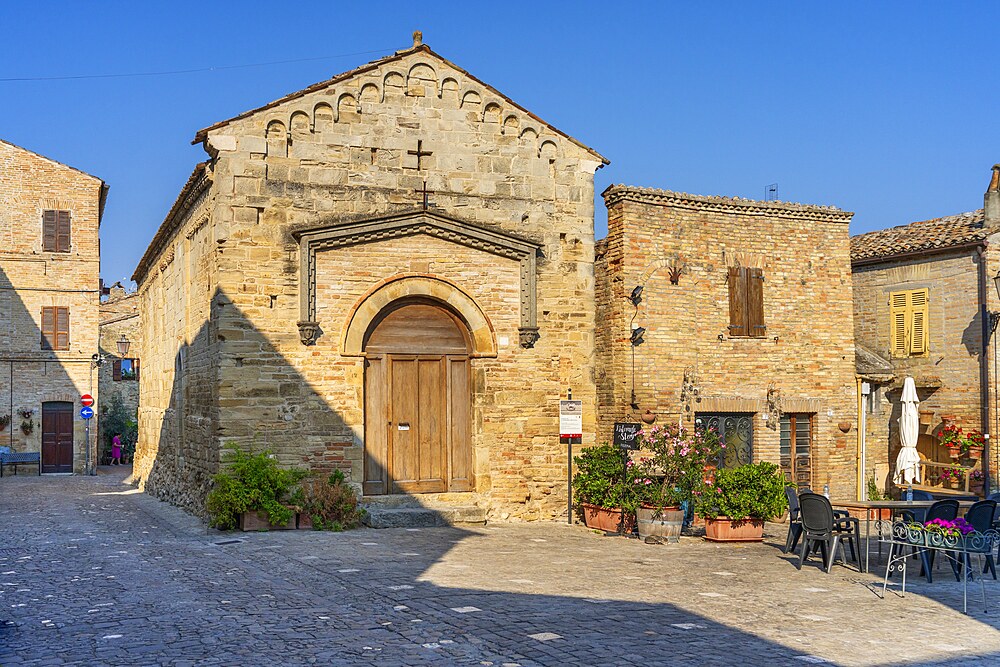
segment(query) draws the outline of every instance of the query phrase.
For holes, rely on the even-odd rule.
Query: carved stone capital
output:
[[[313,345],[318,337],[319,333],[319,323],[312,321],[298,321],[297,324],[300,335],[300,339],[303,345]]]
[[[535,344],[540,338],[539,329],[538,327],[519,327],[519,340],[521,347],[528,349],[533,348]]]

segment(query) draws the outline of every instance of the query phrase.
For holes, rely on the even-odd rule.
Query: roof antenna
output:
[[[765,186],[765,196],[764,201],[776,201],[778,197],[777,198],[777,193],[778,183],[773,183]]]

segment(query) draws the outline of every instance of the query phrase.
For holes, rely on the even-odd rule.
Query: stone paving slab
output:
[[[458,528],[358,530],[340,534],[307,532],[223,533],[208,529],[197,519],[124,485],[125,470],[103,469],[98,477],[13,477],[0,482],[0,665],[521,665],[898,665],[1000,665],[1000,608],[984,615],[970,589],[970,616],[961,615],[961,586],[942,568],[932,586],[914,581],[906,597],[877,598],[869,589],[879,578],[837,566],[829,576],[810,564],[799,571],[780,551],[784,527],[770,526],[765,544],[717,545],[686,537],[677,545],[657,546],[596,534],[578,526],[544,523]],[[990,579],[987,589],[1000,606],[1000,585]]]

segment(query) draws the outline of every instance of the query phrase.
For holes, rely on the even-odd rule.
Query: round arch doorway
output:
[[[375,318],[365,335],[365,426],[364,495],[469,491],[473,489],[471,434],[470,336],[467,326],[459,317],[438,303],[427,300],[413,299],[391,303]]]

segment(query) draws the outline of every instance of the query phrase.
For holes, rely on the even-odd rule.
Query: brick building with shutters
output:
[[[990,344],[991,312],[1000,311],[994,279],[1000,269],[1000,168],[994,165],[983,208],[961,214],[926,220],[855,236],[850,240],[855,308],[854,319],[855,339],[860,352],[857,371],[866,383],[864,389],[866,477],[874,474],[879,487],[892,490],[893,466],[900,446],[898,426],[902,385],[907,375],[915,378],[923,424],[917,446],[923,460],[945,464],[953,462],[936,437],[946,416],[966,431],[976,429],[985,433],[996,432],[996,415],[991,413],[995,391],[995,351]],[[928,486],[938,486],[939,467],[929,466]],[[967,460],[956,462],[970,467],[974,462]]]
[[[597,369],[600,440],[610,440],[613,422],[656,418],[654,424],[680,423],[690,427],[698,423],[720,430],[728,446],[722,464],[730,466],[764,459],[778,464],[801,486],[821,490],[826,483],[837,498],[856,496],[856,395],[848,225],[853,214],[831,207],[689,195],[670,191],[614,185],[603,192],[608,211],[608,236],[596,246]],[[632,344],[637,328],[643,328],[640,345]],[[641,288],[637,306],[629,298]]]
[[[129,292],[118,282],[106,289],[100,307],[100,352],[106,359],[99,372],[99,382],[102,401],[98,416],[99,431],[98,448],[102,463],[109,460],[111,433],[106,431],[104,416],[114,400],[120,399],[131,420],[137,420],[139,401],[140,360],[137,355],[140,348],[139,329],[139,300],[135,291]],[[121,357],[118,348],[118,342],[123,336],[129,341],[128,357]],[[125,439],[129,440],[130,434],[124,432]],[[135,445],[133,440],[125,445]]]
[[[42,472],[83,472],[86,464],[85,423],[78,415],[80,395],[88,392],[98,397],[96,373],[91,377],[91,357],[98,352],[99,260],[98,231],[108,188],[101,179],[9,143],[0,140],[0,418],[9,417],[11,421],[0,430],[0,444],[19,452],[41,452]]]

